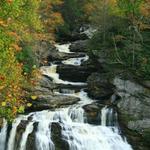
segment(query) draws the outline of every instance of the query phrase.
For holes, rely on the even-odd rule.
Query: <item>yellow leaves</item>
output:
[[[37,98],[37,96],[33,95],[31,97],[32,100],[36,100]]]
[[[8,26],[4,21],[0,19],[0,26],[7,27]]]
[[[20,106],[18,110],[19,113],[23,113],[25,108],[24,106]]]
[[[0,85],[0,90],[2,90],[6,87],[3,85],[1,87]]]
[[[1,105],[3,107],[7,106],[6,105],[6,102],[2,102]]]
[[[31,103],[27,103],[27,107],[31,107],[33,105]]]

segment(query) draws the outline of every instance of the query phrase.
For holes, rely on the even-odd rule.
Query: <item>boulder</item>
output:
[[[19,150],[20,149],[20,145],[22,138],[22,136],[25,131],[26,127],[28,123],[28,121],[24,120],[22,120],[18,126],[16,131],[15,142],[14,148],[15,150]]]
[[[70,47],[70,51],[75,52],[87,52],[88,48],[88,40],[80,40],[76,41],[72,43],[71,43]]]
[[[65,142],[65,139],[63,137],[61,132],[62,128],[60,124],[58,123],[53,122],[51,125],[51,133],[52,141],[54,142],[55,148],[57,150],[62,150],[62,148],[66,150],[69,150],[69,144],[68,144],[66,140]]]
[[[60,61],[65,60],[70,58],[83,57],[85,56],[85,53],[68,53],[60,52],[56,49],[52,50],[50,54],[48,56],[48,61],[52,62],[53,61]]]
[[[67,105],[71,105],[77,103],[80,99],[76,97],[71,96],[59,95],[35,95],[37,96],[36,100],[29,99],[28,101],[31,103],[32,103],[32,107],[26,109],[28,110],[25,111],[38,111],[48,109],[52,109],[62,107]]]
[[[116,87],[118,93],[121,97],[121,99],[118,103],[117,106],[118,106],[119,118],[120,123],[124,133],[132,145],[134,149],[141,150],[148,150],[150,145],[150,141],[148,137],[150,136],[150,96],[149,92],[150,93],[149,89],[142,86],[134,81],[130,80],[125,80],[119,77],[116,77],[114,80],[114,84]]]
[[[48,56],[52,53],[51,52],[55,50],[55,47],[49,42],[44,40],[38,41],[36,39],[33,47],[33,52],[35,53],[37,61],[36,59],[37,64],[38,62],[40,66],[43,65],[47,64],[47,60]]]
[[[26,145],[26,149],[29,150],[35,150],[38,148],[35,148],[39,145],[37,145],[35,140],[36,138],[36,134],[38,123],[39,122],[36,122],[32,125],[34,126],[33,130],[28,136]]]
[[[87,81],[88,87],[88,92],[89,96],[95,99],[105,100],[110,99],[110,97],[114,94],[115,90],[115,86],[111,83],[111,80],[109,76],[107,75],[109,74],[101,73],[93,73],[92,75],[88,77]]]
[[[100,118],[101,114],[101,110],[104,106],[105,105],[101,105],[97,103],[94,103],[90,104],[83,106],[84,111],[85,109],[85,114],[87,122],[91,124],[100,125],[101,123],[101,116]]]
[[[65,65],[61,64],[63,65],[59,65],[57,68],[57,73],[59,73],[61,79],[63,80],[75,82],[85,82],[90,74],[93,72],[97,71],[97,68],[96,67],[91,65],[91,66],[86,65],[82,66],[84,65],[79,66]]]

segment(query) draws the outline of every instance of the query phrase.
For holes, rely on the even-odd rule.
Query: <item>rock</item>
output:
[[[83,66],[79,66],[65,65],[61,64],[63,65],[59,65],[57,68],[57,73],[59,73],[61,79],[63,80],[75,82],[84,82],[86,81],[88,76],[93,72],[97,71],[97,67],[96,69],[95,66],[89,66],[87,65]]]
[[[85,56],[85,53],[66,53],[60,52],[56,49],[55,49],[53,50],[52,50],[50,54],[48,56],[48,61],[52,62],[53,61],[59,61],[66,60],[70,58],[74,58],[83,57]]]
[[[59,95],[37,95],[37,99],[35,100],[28,100],[31,104],[32,102],[32,107],[28,108],[27,111],[37,111],[41,110],[50,109],[62,107],[67,105],[71,105],[77,103],[80,99],[76,97],[71,96]]]
[[[55,148],[57,150],[62,150],[62,148],[66,150],[69,150],[69,143],[68,145],[67,141],[65,141],[61,133],[62,128],[61,127],[59,123],[57,123],[53,122],[51,126],[51,133],[52,141],[54,142]]]
[[[38,124],[36,121],[33,125],[34,127],[32,132],[28,135],[26,147],[27,150],[35,150],[38,148],[35,148],[39,145],[37,145],[35,140],[36,138],[36,133]]]
[[[109,99],[113,94],[115,90],[115,86],[111,83],[110,77],[106,74],[104,73],[98,74],[100,73],[93,73],[92,75],[88,77],[87,81],[88,87],[88,92],[89,96],[95,99],[106,100],[104,99]]]
[[[35,41],[33,49],[33,51],[36,55],[37,62],[41,65],[45,65],[45,61],[46,62],[48,57],[51,53],[51,52],[55,50],[55,48],[50,42],[43,40],[39,41]]]
[[[0,131],[3,125],[3,118],[0,118]]]
[[[104,106],[105,105],[101,105],[97,103],[94,103],[90,104],[83,106],[83,108],[85,111],[85,115],[88,123],[98,125],[102,124],[101,123],[101,116],[100,118],[101,114],[101,110]]]
[[[60,42],[64,43],[70,41],[71,42],[79,40],[85,40],[89,38],[85,33],[80,33],[76,31],[71,32],[73,33],[64,34],[63,33],[59,39],[59,43]]]
[[[71,43],[70,47],[70,51],[75,52],[87,52],[88,46],[88,40],[80,40],[76,41],[72,43]]]
[[[73,32],[71,36],[71,39],[68,41],[72,40],[71,41],[84,40],[85,40],[89,38],[85,33],[81,33]]]
[[[150,93],[149,89],[148,89],[133,81],[128,80],[124,80],[118,77],[117,76],[114,80],[114,85],[116,86],[118,94],[121,96],[121,100],[118,102],[117,107],[118,105],[119,118],[121,126],[123,129],[124,134],[126,135],[129,141],[132,145],[134,149],[141,150],[148,150],[150,145],[150,141],[148,137],[147,139],[148,134],[150,137],[150,108],[150,98],[149,93]]]
[[[26,127],[28,123],[28,121],[24,120],[22,120],[18,126],[17,129],[15,139],[15,143],[14,148],[15,150],[19,150],[20,149],[20,145],[22,138],[22,136],[25,131]]]
[[[143,120],[129,121],[128,124],[128,128],[136,131],[143,132],[143,130],[150,129],[150,119],[143,119]]]
[[[61,93],[67,93],[65,92],[70,93],[76,93],[81,91],[81,89],[84,89],[88,86],[86,85],[78,85],[64,84],[58,84],[57,87],[58,88],[54,90]]]
[[[42,75],[41,79],[39,81],[39,86],[42,87],[50,89],[52,89],[56,88],[56,86],[54,82],[53,84],[53,79],[50,77],[46,75]]]
[[[119,101],[118,106],[119,109],[121,113],[125,114],[129,116],[135,120],[139,120],[149,118],[150,114],[150,108],[149,110],[150,104],[150,97],[145,88],[138,84],[128,80],[124,80],[117,78],[115,78],[114,81],[114,83],[117,89],[119,95],[122,97],[121,101]]]

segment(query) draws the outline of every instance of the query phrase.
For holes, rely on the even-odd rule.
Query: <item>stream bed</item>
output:
[[[87,117],[83,108],[85,105],[92,104],[95,100],[88,97],[88,93],[83,89],[78,92],[68,89],[64,89],[61,93],[56,91],[55,90],[55,94],[61,95],[72,96],[80,98],[79,102],[70,106],[67,106],[63,108],[59,108],[54,110],[47,110],[29,113],[28,115],[21,115],[17,117],[13,123],[11,128],[9,128],[7,123],[4,119],[3,127],[0,131],[0,150],[132,150],[132,147],[127,143],[126,138],[122,136],[117,119],[117,112],[108,106],[104,106],[101,110],[101,112],[98,119],[98,123],[96,125],[88,123]],[[50,66],[45,66],[41,67],[42,73],[52,78],[54,83],[58,84],[73,85],[86,85],[86,82],[77,82],[65,81],[59,78],[59,74],[57,72],[57,65],[52,62]],[[80,66],[84,61],[88,61],[89,57],[85,54],[85,57],[77,58],[72,58],[65,60],[61,62],[63,64],[76,66]],[[61,45],[57,44],[56,46],[60,52],[68,53],[72,53],[69,49],[69,44],[65,44]],[[18,133],[17,133],[20,126],[26,126]]]

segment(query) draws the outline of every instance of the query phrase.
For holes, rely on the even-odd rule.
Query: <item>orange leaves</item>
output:
[[[22,50],[21,46],[20,48],[17,44],[11,44],[11,47],[15,49],[16,52],[20,52]]]
[[[145,17],[150,17],[150,1],[149,0],[145,0],[141,6],[140,10],[141,10],[142,15],[147,16]]]
[[[5,79],[6,78],[2,75],[0,75],[0,81],[4,81]]]
[[[15,32],[10,31],[10,32],[7,33],[8,35],[14,38],[15,38],[16,43],[17,42],[21,40],[20,36]]]
[[[10,5],[13,1],[14,0],[6,0]]]
[[[46,33],[44,33],[46,40],[50,40],[51,41],[55,39],[55,35],[54,35],[56,27],[59,25],[63,24],[64,23],[62,15],[58,12],[53,10],[54,6],[63,4],[63,1],[61,0],[46,0],[41,2],[42,7],[40,8],[40,12],[41,16],[44,16],[44,20],[43,18],[42,22],[45,29]],[[40,35],[39,37],[41,37]]]

